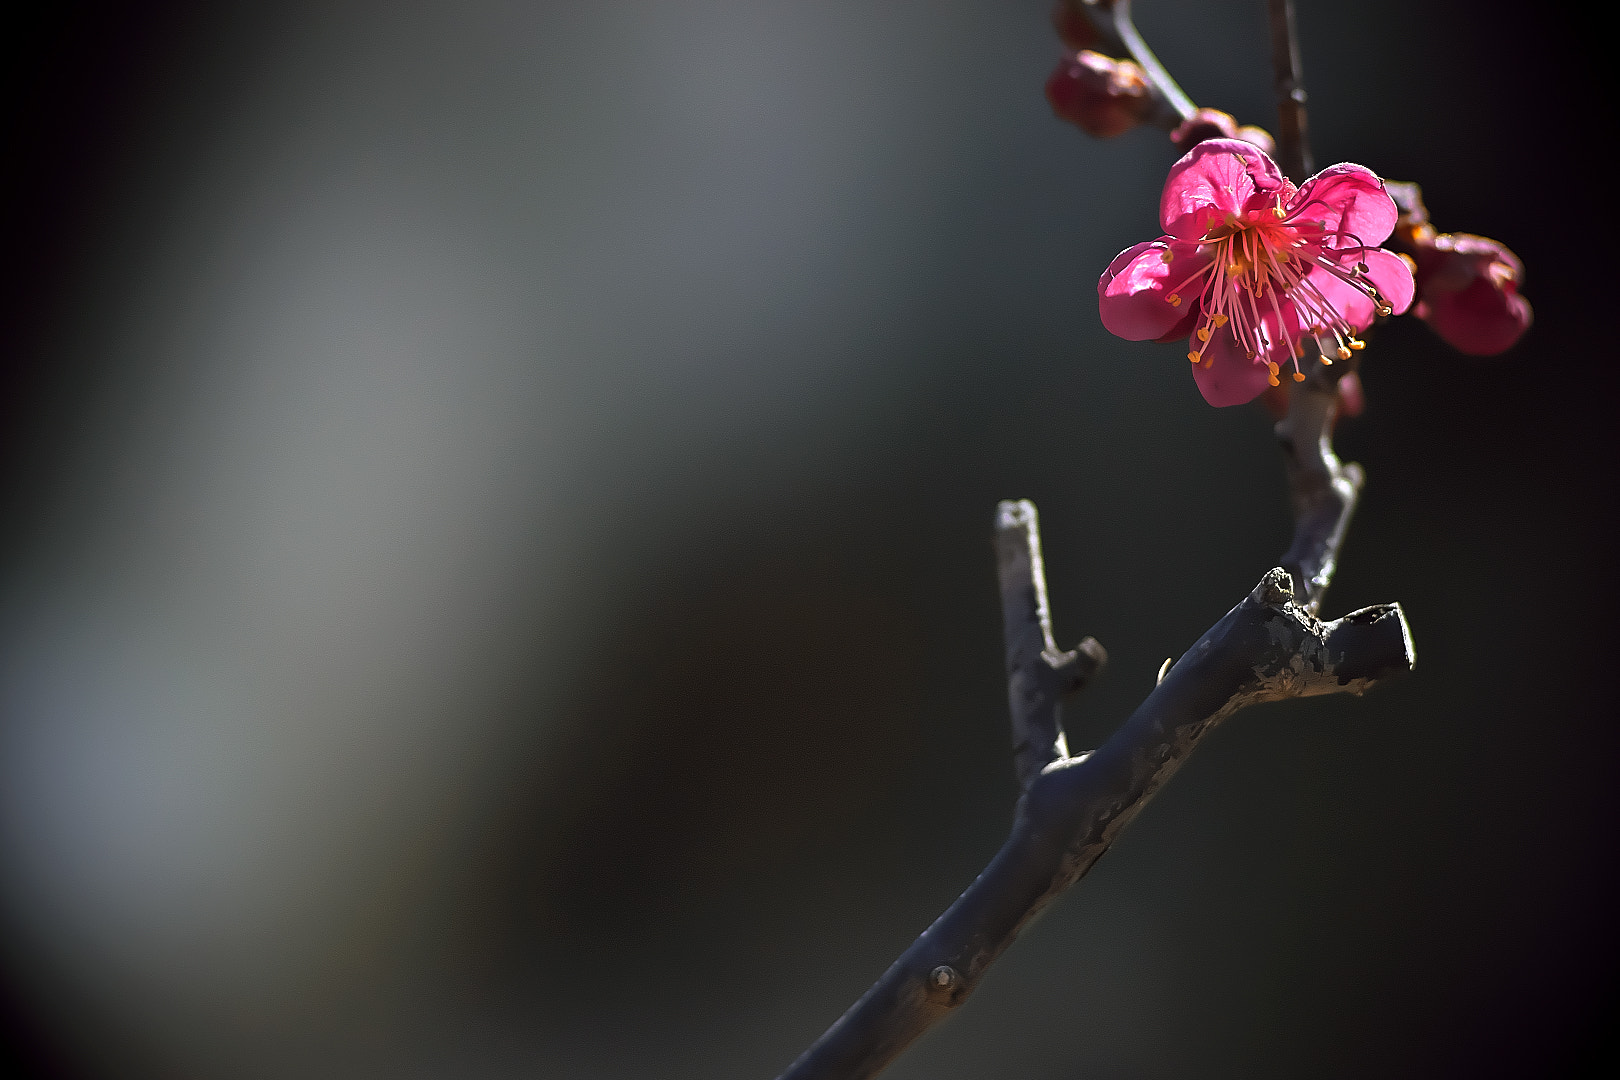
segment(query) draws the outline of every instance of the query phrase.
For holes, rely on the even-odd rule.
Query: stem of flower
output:
[[[1279,122],[1276,157],[1284,173],[1297,184],[1314,172],[1307,135],[1306,99],[1295,21],[1293,0],[1268,0],[1274,77],[1274,89],[1278,106]]]
[[[1131,19],[1130,0],[1065,0],[1069,7],[1082,13],[1099,33],[1103,50],[1113,56],[1127,56],[1140,67],[1153,91],[1155,109],[1144,121],[1169,131],[1196,114],[1196,106],[1168,73],[1145,43]]]

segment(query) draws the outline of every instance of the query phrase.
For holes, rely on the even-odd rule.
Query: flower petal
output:
[[[1202,347],[1204,361],[1192,365],[1194,378],[1205,400],[1213,406],[1222,407],[1248,403],[1270,386],[1270,374],[1263,355],[1259,360],[1250,360],[1237,345],[1231,334],[1219,333],[1201,347],[1194,337],[1189,343],[1189,350]]]
[[[1466,354],[1482,356],[1500,353],[1513,345],[1533,322],[1533,312],[1528,301],[1511,288],[1496,288],[1488,277],[1480,277],[1463,290],[1427,297],[1417,311],[1448,344]]]
[[[1115,258],[1101,276],[1098,283],[1099,309],[1104,326],[1115,335],[1128,340],[1157,339],[1176,326],[1197,303],[1196,287],[1176,305],[1168,299],[1177,284],[1187,280],[1209,258],[1200,255],[1197,245],[1181,243],[1165,236],[1159,240],[1137,244]]]
[[[1309,286],[1320,298],[1302,292],[1295,297],[1297,308],[1290,312],[1290,333],[1327,333],[1327,326],[1313,323],[1307,312],[1319,307],[1322,299],[1359,333],[1371,325],[1376,315],[1376,304],[1367,294],[1325,267],[1316,266],[1308,277]],[[1404,260],[1383,248],[1364,252],[1341,254],[1337,260],[1347,274],[1353,271],[1358,262],[1368,267],[1363,277],[1378,290],[1379,295],[1397,314],[1404,313],[1411,304],[1414,290],[1412,272]]]
[[[1318,266],[1312,270],[1308,278],[1309,285],[1319,296],[1301,294],[1296,300],[1296,306],[1289,309],[1289,336],[1325,334],[1331,338],[1330,319],[1324,321],[1312,317],[1312,311],[1320,307],[1323,300],[1347,323],[1358,332],[1365,330],[1373,323],[1376,311],[1374,301],[1365,293],[1325,268]]]
[[[1398,218],[1398,211],[1393,200],[1385,190],[1381,179],[1361,165],[1342,163],[1321,171],[1303,184],[1287,208],[1290,218],[1299,217],[1312,221],[1321,221],[1327,233],[1340,235],[1343,243],[1377,246],[1391,234]]]
[[[1405,313],[1412,303],[1415,288],[1412,270],[1405,260],[1385,249],[1380,248],[1362,253],[1361,260],[1367,269],[1363,276],[1372,283],[1384,300],[1397,315]]]
[[[1258,197],[1262,199],[1288,184],[1276,165],[1258,146],[1236,139],[1210,139],[1198,144],[1172,166],[1161,197],[1161,222],[1166,232],[1184,241],[1198,241],[1228,213],[1242,213]]]

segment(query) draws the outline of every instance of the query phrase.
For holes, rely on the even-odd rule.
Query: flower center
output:
[[[1319,269],[1369,298],[1380,315],[1390,314],[1390,308],[1367,278],[1365,262],[1344,265],[1346,255],[1368,250],[1356,237],[1327,232],[1323,221],[1301,219],[1300,212],[1315,204],[1308,203],[1289,214],[1280,197],[1274,206],[1239,214],[1230,212],[1197,243],[1208,260],[1166,297],[1174,307],[1182,302],[1179,290],[1198,282],[1202,322],[1194,332],[1198,343],[1188,354],[1189,360],[1209,366],[1214,360],[1203,355],[1214,332],[1228,328],[1239,348],[1252,361],[1266,364],[1271,385],[1278,385],[1279,366],[1269,355],[1286,343],[1296,382],[1305,379],[1299,367],[1306,336],[1314,339],[1323,365],[1348,358],[1364,346],[1352,321],[1326,296],[1312,275]],[[1292,340],[1287,311],[1305,336]]]

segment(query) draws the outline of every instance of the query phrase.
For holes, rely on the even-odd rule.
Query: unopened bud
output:
[[[1470,355],[1494,355],[1512,346],[1534,321],[1532,307],[1517,291],[1524,277],[1523,264],[1513,252],[1496,240],[1467,233],[1439,233],[1430,222],[1419,184],[1386,180],[1385,188],[1395,202],[1400,215],[1388,246],[1410,259],[1414,270],[1415,302],[1412,310],[1453,347]]]
[[[1523,277],[1523,265],[1514,253],[1498,241],[1470,234],[1435,234],[1419,235],[1413,254],[1417,302],[1412,310],[1458,351],[1473,355],[1494,355],[1511,347],[1530,326],[1534,314],[1528,301],[1517,293]]]
[[[1131,61],[1113,59],[1091,51],[1081,51],[1075,57],[1063,59],[1046,83],[1046,96],[1056,115],[1079,126],[1089,134],[1101,138],[1114,137],[1137,125],[1145,115],[1151,103],[1147,81],[1141,69]]]
[[[1528,300],[1517,294],[1524,277],[1524,263],[1501,242],[1471,233],[1442,233],[1429,223],[1429,209],[1422,201],[1422,188],[1408,181],[1386,180],[1382,182],[1400,213],[1388,245],[1411,260],[1416,296],[1412,311],[1451,347],[1474,356],[1492,356],[1510,347],[1528,330],[1534,315]]]
[[[1052,23],[1059,37],[1071,52],[1092,48],[1100,42],[1101,36],[1084,10],[1083,0],[1059,0],[1052,12]]]
[[[1254,125],[1238,125],[1234,117],[1224,111],[1200,107],[1193,116],[1183,121],[1171,134],[1170,139],[1179,150],[1186,152],[1198,143],[1215,138],[1239,139],[1257,146],[1269,155],[1275,152],[1275,142],[1268,132]]]

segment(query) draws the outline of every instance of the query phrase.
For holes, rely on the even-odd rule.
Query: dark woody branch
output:
[[[1360,465],[1341,462],[1332,449],[1331,438],[1338,403],[1337,380],[1351,369],[1354,360],[1331,366],[1317,365],[1304,382],[1296,384],[1290,394],[1288,415],[1274,427],[1284,458],[1295,522],[1294,538],[1280,564],[1292,577],[1299,603],[1314,615],[1320,611],[1323,598],[1337,565],[1338,553],[1365,480]]]
[[[1277,159],[1284,173],[1297,184],[1314,172],[1307,134],[1306,109],[1307,94],[1305,90],[1292,0],[1268,0],[1274,91],[1278,107]]]
[[[1080,689],[1106,663],[1106,651],[1092,636],[1083,639],[1075,650],[1059,651],[1053,637],[1036,510],[1030,500],[1000,502],[997,510],[996,545],[1003,616],[1008,694],[1012,725],[1015,769],[1022,792],[1049,763],[1069,756],[1061,719],[1062,697]]]
[[[923,1032],[963,1002],[1028,921],[1090,869],[1147,801],[1216,725],[1243,707],[1265,701],[1340,692],[1360,694],[1385,679],[1411,669],[1415,653],[1399,605],[1372,606],[1332,622],[1322,622],[1296,597],[1288,572],[1278,567],[1181,657],[1121,728],[1094,752],[1052,759],[1032,777],[1017,806],[1011,836],[983,873],[844,1016],[783,1073],[780,1080],[863,1080],[876,1074]],[[999,537],[1013,530],[1003,503]],[[1032,589],[1038,563],[1030,559]]]
[[[788,1069],[780,1080],[863,1080],[878,1073],[924,1031],[963,1002],[1028,921],[1087,872],[1206,735],[1238,709],[1260,702],[1339,692],[1358,694],[1412,667],[1415,651],[1399,605],[1369,607],[1328,623],[1317,617],[1364,479],[1359,466],[1341,463],[1330,445],[1341,377],[1356,366],[1353,359],[1315,368],[1291,389],[1289,413],[1275,428],[1285,459],[1295,518],[1294,539],[1280,566],[1267,572],[1253,591],[1160,675],[1158,685],[1123,725],[1096,751],[1070,756],[1061,724],[1061,700],[1098,670],[1107,656],[1091,637],[1069,652],[1058,650],[1052,631],[1035,509],[1028,501],[999,504],[996,533],[1015,762],[1022,792],[1009,839],[974,883],[889,969],[869,991]],[[1064,0],[1066,9],[1089,19],[1106,51],[1134,59],[1155,91],[1150,122],[1173,128],[1195,110],[1135,32],[1128,0]],[[1278,157],[1285,172],[1298,183],[1310,170],[1302,82],[1291,0],[1269,0],[1279,119]]]

